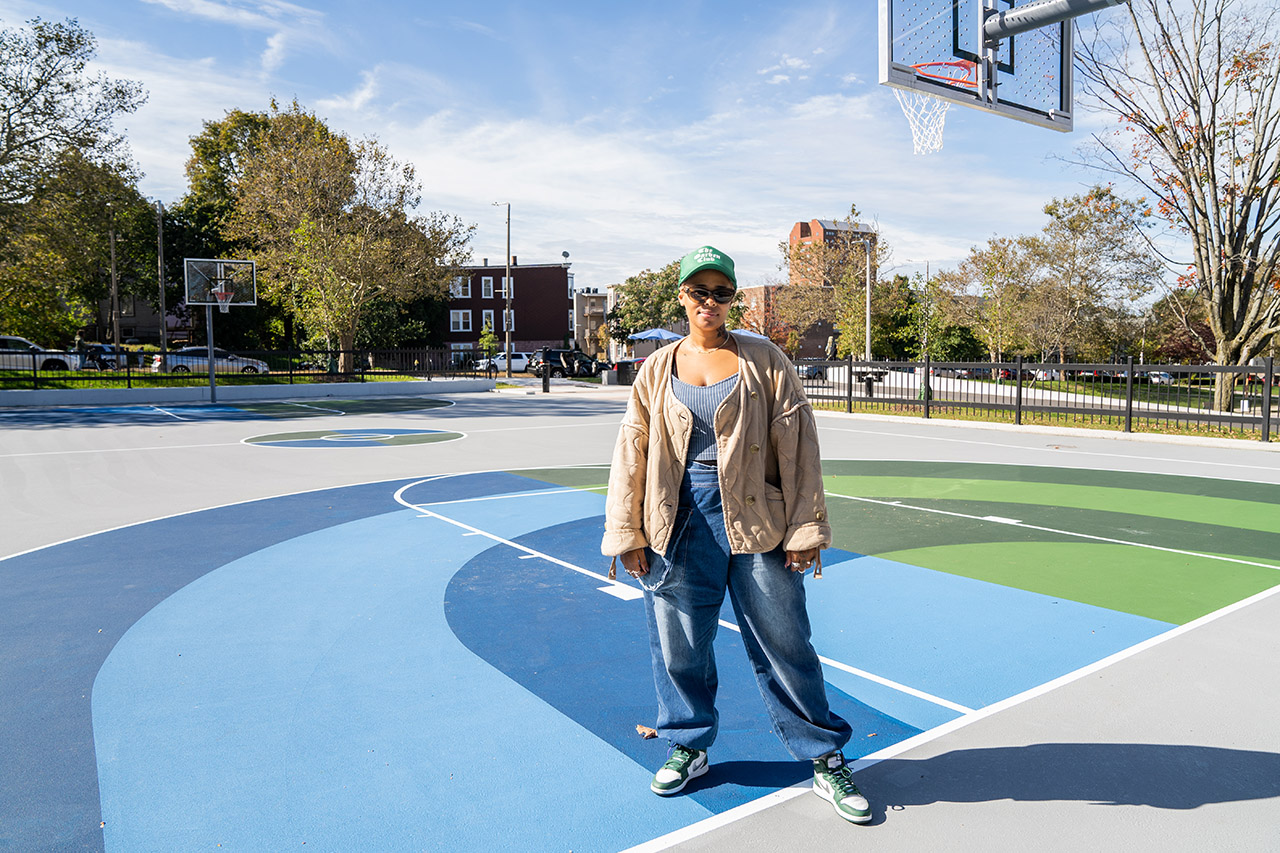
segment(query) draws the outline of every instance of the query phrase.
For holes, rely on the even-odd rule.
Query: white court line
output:
[[[1140,462],[1163,462],[1181,465],[1191,464],[1217,467],[1233,467],[1251,470],[1258,468],[1258,464],[1237,463],[1203,460],[1140,456],[1056,447],[1045,447],[1023,446],[1009,443],[937,436],[929,436],[907,433],[831,426],[823,424],[822,429],[922,441],[933,441],[997,447],[1006,452],[1013,450],[1059,454],[1069,454],[1123,459],[1131,463]],[[1056,436],[1062,439],[1092,438],[1090,436],[1062,435],[1051,433],[1016,433],[1020,435]],[[1233,447],[1195,445],[1208,450],[1237,450]],[[993,464],[1016,465],[1021,463],[981,462],[972,462],[972,464]],[[1242,446],[1239,450],[1256,450],[1257,448]],[[1185,474],[1176,474],[1172,476],[1188,476]],[[916,459],[910,461],[933,461]],[[1141,472],[1146,473],[1165,473],[1161,472]]]
[[[560,566],[602,581],[608,584],[624,587],[630,592],[634,592],[634,587],[559,559],[457,520],[425,509],[440,504],[413,504],[402,496],[407,489],[420,484],[416,482],[408,484],[397,491],[394,496],[397,502],[426,516],[447,522],[468,531],[465,535],[480,535],[525,552],[521,559],[540,557]],[[971,713],[970,708],[910,687],[824,656],[819,656],[823,663],[890,688],[961,713]],[[740,634],[740,628],[736,624],[720,619],[719,624]]]
[[[985,517],[928,507],[915,506],[898,501],[888,501],[863,497],[844,495],[826,490],[825,495],[849,500],[960,518],[978,521],[990,521],[1030,530],[1068,536],[1113,544],[1124,545],[1186,556],[1191,556],[1220,561],[1279,570],[1280,565],[1270,564],[1230,557],[1172,548],[1145,543],[1087,534],[1080,532],[1028,524],[1015,520],[989,516]]]
[[[1115,653],[1105,658],[1027,690],[937,726],[863,757],[849,762],[851,769],[856,773],[1008,709],[1024,703],[1127,659],[1253,604],[1280,593],[1280,586],[1275,586]],[[625,850],[620,853],[656,853],[710,832],[780,803],[788,801],[811,791],[811,782],[805,781]]]
[[[193,421],[196,419],[182,417],[172,412],[158,406],[150,406],[150,408],[169,416],[178,420],[188,422]]]
[[[174,445],[143,447],[113,447],[84,450],[65,450],[0,454],[0,458],[19,458],[60,455],[99,454],[113,452],[136,452],[143,451],[189,449],[236,446],[242,443],[238,441],[188,445]]]
[[[959,704],[908,686],[864,670],[853,667],[825,656],[819,655],[819,660],[823,663],[848,673],[957,712],[963,714],[973,713],[974,709]],[[720,625],[741,634],[740,626],[725,620],[719,620]]]
[[[341,416],[344,416],[348,414],[347,412],[340,410],[321,407],[293,401],[280,401],[288,405],[292,405],[319,411],[333,412]]]

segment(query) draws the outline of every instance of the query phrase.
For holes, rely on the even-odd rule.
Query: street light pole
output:
[[[110,266],[112,331],[113,343],[118,353],[120,345],[120,324],[119,297],[116,258],[116,238],[113,215],[109,236],[110,250]]]
[[[505,332],[506,372],[507,379],[512,377],[512,366],[511,333],[512,317],[511,312],[513,283],[511,276],[511,207],[510,203],[493,202],[494,206],[506,206],[506,245],[505,310],[503,323]]]

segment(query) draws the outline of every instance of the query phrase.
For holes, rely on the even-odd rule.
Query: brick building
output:
[[[490,324],[500,343],[505,341],[506,330],[510,324],[513,351],[528,352],[544,347],[565,348],[573,340],[574,318],[574,276],[569,270],[569,263],[520,265],[513,255],[511,266],[511,317],[506,318],[506,266],[491,266],[486,258],[479,266],[468,266],[452,285],[448,328],[443,339],[449,349],[469,351],[476,349],[485,323]]]

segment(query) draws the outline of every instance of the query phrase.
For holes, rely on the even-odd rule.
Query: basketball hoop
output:
[[[233,290],[225,288],[225,285],[221,285],[216,289],[210,291],[216,299],[220,313],[229,313],[229,308],[234,294]]]
[[[923,91],[913,89],[909,91],[895,88],[895,95],[909,123],[913,138],[913,152],[918,155],[932,153],[942,149],[945,118],[950,102]],[[965,60],[920,63],[912,66],[920,77],[967,89],[977,89],[976,63]]]

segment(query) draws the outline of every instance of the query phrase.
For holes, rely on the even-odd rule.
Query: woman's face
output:
[[[724,325],[732,302],[721,304],[710,296],[703,300],[696,299],[687,291],[692,290],[702,290],[711,292],[735,289],[729,279],[721,272],[709,269],[700,271],[691,276],[681,285],[678,297],[680,304],[685,308],[691,329],[697,329],[707,332],[715,331]]]

